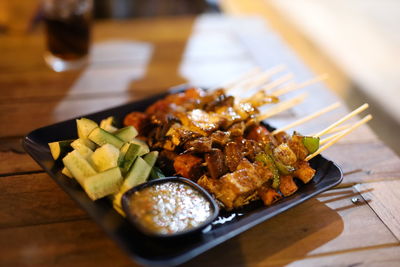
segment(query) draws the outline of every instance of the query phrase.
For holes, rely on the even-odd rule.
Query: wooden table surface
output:
[[[180,18],[146,19],[127,21],[104,21],[96,23],[94,29],[93,63],[86,70],[57,73],[50,71],[43,62],[44,37],[41,29],[29,34],[2,34],[0,38],[0,140],[0,266],[129,266],[136,265],[108,237],[55,183],[21,148],[20,141],[23,136],[35,128],[138,99],[166,90],[171,86],[187,81],[202,80],[211,84],[248,67],[251,53],[243,53],[232,47],[234,38],[220,46],[228,48],[215,52],[221,37],[234,27],[227,26],[227,22],[219,18],[202,19],[202,24],[192,17]],[[341,185],[259,225],[186,263],[187,266],[286,266],[400,266],[400,160],[365,126],[327,151],[325,155],[340,165],[346,175]],[[325,86],[311,88],[308,102],[273,120],[275,125],[284,124],[336,100]],[[346,112],[344,108],[302,129],[311,132],[328,124]],[[275,61],[292,53],[285,47],[275,54]],[[253,43],[245,44],[253,53],[262,48]],[[298,64],[292,71],[297,74],[303,71],[304,65]],[[253,59],[253,64],[262,64]],[[354,197],[359,201],[352,203]]]

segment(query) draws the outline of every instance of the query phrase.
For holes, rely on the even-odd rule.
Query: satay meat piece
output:
[[[188,178],[195,181],[200,177],[203,175],[203,170],[202,165],[203,161],[202,158],[195,156],[191,154],[184,154],[176,156],[173,164],[176,174],[177,174],[183,177]]]
[[[219,186],[217,192],[211,192],[223,203],[227,210],[240,207],[247,204],[248,200],[254,197],[253,195],[256,190],[264,183],[272,177],[272,173],[266,168],[261,165],[255,164],[250,163],[247,159],[243,159],[238,166],[236,172],[228,173],[223,176],[218,180]]]
[[[298,161],[296,167],[296,169],[293,176],[298,178],[305,183],[308,183],[314,176],[316,171],[311,167],[307,161]]]
[[[205,154],[205,160],[210,176],[215,179],[220,177],[226,173],[228,172],[228,168],[225,164],[225,159],[224,154],[220,149],[212,148],[211,151]]]
[[[280,184],[279,189],[284,196],[286,197],[291,195],[297,191],[298,190],[298,186],[296,184],[293,179],[293,176],[289,175],[282,175],[280,178]]]
[[[257,190],[259,195],[263,202],[266,206],[269,206],[276,202],[282,198],[282,195],[274,189],[270,187],[266,186],[262,186]]]
[[[241,145],[237,142],[228,142],[224,148],[225,160],[227,166],[231,172],[235,171],[243,158],[244,157],[242,153]]]
[[[298,160],[303,160],[308,156],[309,152],[306,148],[303,143],[303,136],[297,134],[293,134],[292,137],[287,140],[287,143],[290,148],[295,154]]]

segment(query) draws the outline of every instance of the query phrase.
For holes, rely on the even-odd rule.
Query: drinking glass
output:
[[[81,68],[87,64],[90,45],[91,28],[91,24],[93,4],[93,0],[43,0],[43,11],[46,30],[47,49],[44,56],[46,62],[54,71],[59,72],[68,70]]]

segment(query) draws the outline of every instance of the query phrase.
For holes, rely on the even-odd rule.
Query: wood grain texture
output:
[[[45,224],[88,218],[86,213],[81,209],[77,205],[46,173],[38,173],[34,174],[18,175],[14,176],[0,177],[0,212],[0,228],[19,227],[28,225]]]
[[[400,244],[391,234],[389,230],[381,225],[380,221],[366,203],[362,201],[356,205],[351,202],[351,197],[362,197],[350,188],[349,189],[331,190],[288,211],[279,215],[272,219],[253,228],[231,241],[227,242],[189,262],[186,266],[202,266],[206,265],[217,266],[241,266],[245,265],[254,266],[283,266],[295,264],[306,266],[339,266],[340,262],[347,266],[360,262],[366,265],[370,262],[384,262],[388,261],[395,262],[400,259]],[[381,250],[387,250],[390,257],[378,257]],[[212,258],[212,263],[208,260]]]
[[[400,242],[400,219],[398,215],[400,214],[400,179],[395,181],[390,181],[370,183],[365,183],[356,185],[355,188],[361,193],[363,197],[368,203],[368,204],[375,212],[379,217],[388,227],[397,238]]]

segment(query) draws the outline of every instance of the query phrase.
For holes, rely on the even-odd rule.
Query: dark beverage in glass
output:
[[[46,28],[47,50],[45,56],[45,60],[54,71],[63,71],[71,69],[76,69],[86,65],[90,44],[92,0],[44,0],[44,11]]]

